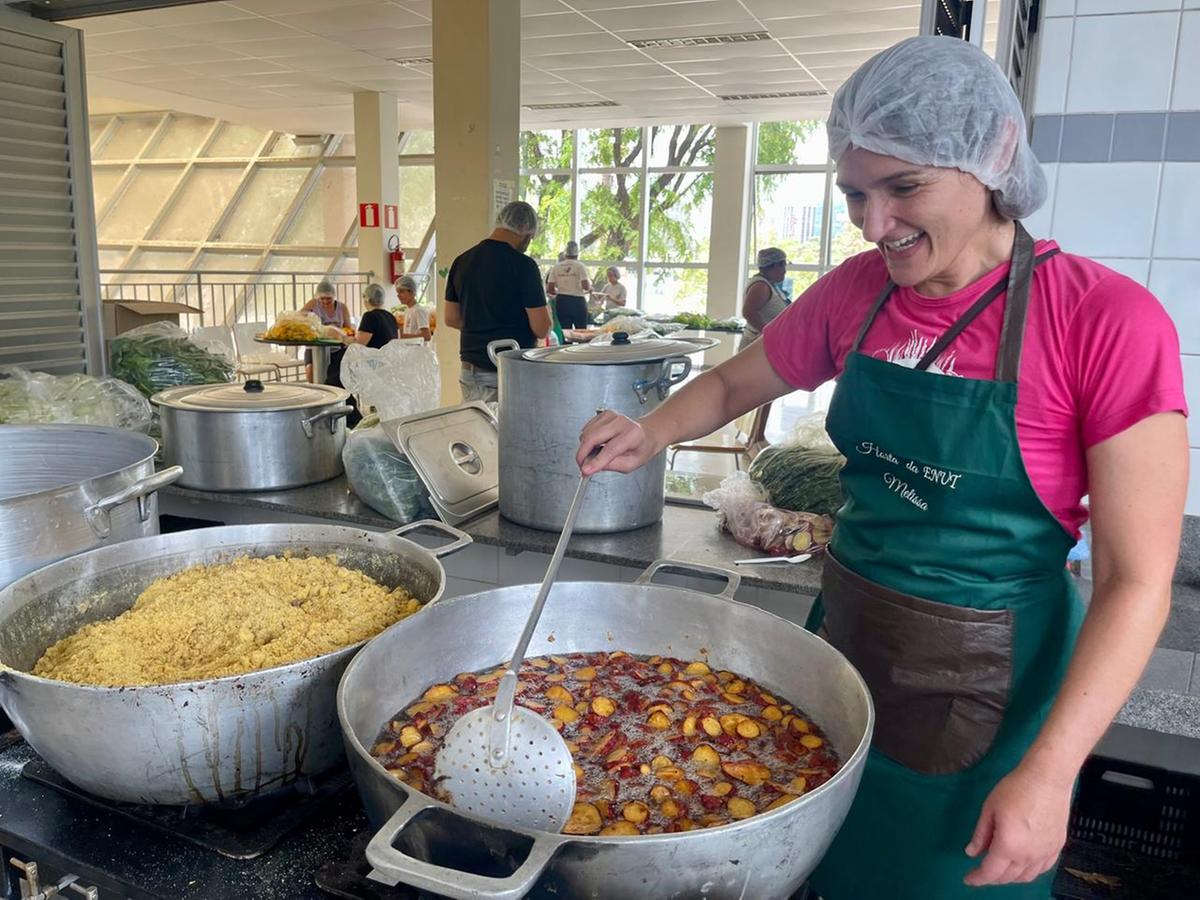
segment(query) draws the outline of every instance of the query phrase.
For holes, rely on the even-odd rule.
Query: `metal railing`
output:
[[[337,298],[346,305],[357,320],[362,310],[362,293],[374,276],[369,272],[330,274],[318,272],[273,273],[253,271],[208,271],[127,269],[111,270],[101,269],[101,297],[103,301],[174,302],[194,308],[200,312],[180,314],[180,325],[186,330],[204,326],[225,325],[254,322],[272,323],[281,313],[298,309],[312,298],[320,281],[326,278],[333,284]]]

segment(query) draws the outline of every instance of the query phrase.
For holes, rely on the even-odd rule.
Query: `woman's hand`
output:
[[[583,474],[589,475],[606,470],[628,473],[642,466],[664,448],[657,438],[643,421],[635,421],[611,411],[604,411],[589,421],[581,431],[579,447],[576,458]],[[588,459],[592,451],[603,445],[595,457]]]
[[[985,801],[973,836],[966,848],[967,855],[974,858],[986,851],[983,861],[964,878],[965,883],[974,887],[1029,882],[1055,866],[1066,839],[1073,779],[1041,774],[1022,764],[999,782]]]

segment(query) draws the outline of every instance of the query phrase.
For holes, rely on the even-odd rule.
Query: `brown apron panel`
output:
[[[853,573],[827,552],[822,579],[825,635],[858,668],[872,693],[877,715],[874,743],[876,750],[921,774],[953,774],[971,767],[984,756],[994,741],[1006,709],[1010,689],[1013,647],[1012,614],[1007,610],[981,610],[939,603],[891,590]]]

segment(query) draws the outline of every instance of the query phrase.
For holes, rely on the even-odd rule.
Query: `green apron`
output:
[[[980,861],[964,855],[985,799],[997,782],[1017,765],[1045,719],[1064,674],[1084,612],[1064,565],[1074,541],[1039,499],[1023,466],[1015,421],[1018,372],[1032,269],[1056,250],[1034,260],[1032,239],[1017,222],[1010,277],[980,298],[912,369],[861,354],[858,349],[894,286],[888,283],[864,321],[834,393],[827,419],[828,432],[847,460],[842,479],[846,502],[839,515],[818,600],[808,621],[857,666],[871,690],[878,718],[859,794],[830,850],[811,880],[823,900],[955,900],[959,898],[1049,898],[1051,873],[1033,883],[970,889],[961,880]],[[925,370],[989,303],[1007,293],[995,381],[942,376]]]

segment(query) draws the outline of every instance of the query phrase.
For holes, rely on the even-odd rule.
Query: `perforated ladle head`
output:
[[[590,476],[582,476],[567,516],[566,522],[523,632],[499,686],[494,704],[474,710],[458,719],[448,733],[436,760],[434,776],[455,806],[508,825],[555,832],[561,831],[573,808],[575,792],[574,762],[562,737],[547,719],[514,703],[518,673],[569,541]]]

